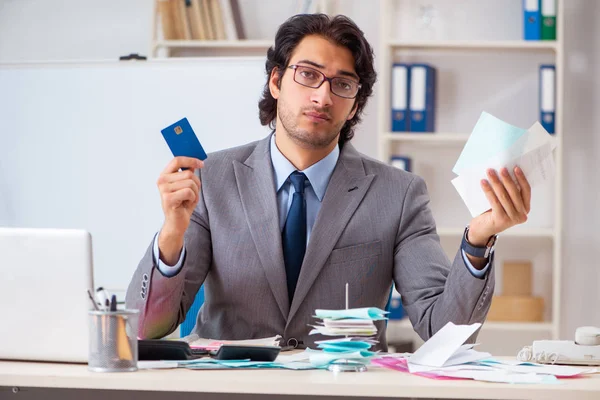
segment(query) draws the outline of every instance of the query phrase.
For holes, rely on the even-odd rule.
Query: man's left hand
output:
[[[499,176],[493,168],[487,171],[488,180],[482,180],[481,185],[487,198],[491,205],[491,209],[473,219],[469,226],[468,241],[475,246],[485,246],[490,237],[518,224],[524,223],[530,210],[531,188],[523,172],[519,167],[515,167],[514,172],[517,182],[513,180],[506,168],[501,168]]]

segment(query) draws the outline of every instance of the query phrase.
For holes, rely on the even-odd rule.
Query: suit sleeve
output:
[[[394,249],[394,280],[402,298],[403,306],[415,330],[425,341],[448,322],[459,324],[470,324],[484,321],[490,306],[495,282],[492,258],[487,273],[483,279],[473,276],[468,269],[459,248],[452,264],[447,257],[441,245],[429,204],[429,198],[425,183],[421,178],[415,176],[409,185],[402,204],[401,216]]]
[[[158,268],[151,243],[139,264],[134,274],[127,290],[126,303],[127,308],[139,309],[138,336],[143,339],[164,337],[174,331],[185,318],[187,311],[191,306],[210,269],[212,257],[211,238],[207,211],[202,190],[200,199],[192,215],[190,224],[185,234],[185,255],[181,269],[176,275],[168,277],[162,274]]]

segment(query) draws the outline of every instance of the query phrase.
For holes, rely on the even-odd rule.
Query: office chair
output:
[[[199,310],[204,302],[204,286],[201,286],[200,290],[197,293],[191,307],[188,311],[184,320],[180,325],[180,338],[189,335],[192,331],[196,323]]]

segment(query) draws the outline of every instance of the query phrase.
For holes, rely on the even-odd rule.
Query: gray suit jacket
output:
[[[345,284],[349,283],[349,307],[385,307],[393,280],[401,294],[404,308],[415,329],[425,340],[450,321],[459,324],[482,322],[488,311],[494,287],[494,271],[491,267],[483,280],[475,277],[468,271],[459,250],[452,264],[440,246],[424,181],[417,176],[384,164],[358,153],[350,143],[345,144],[331,178],[309,241],[292,304],[288,299],[274,176],[268,138],[256,142],[211,154],[201,172],[201,197],[185,236],[186,256],[180,274],[170,278],[163,276],[158,269],[150,245],[134,274],[127,292],[127,307],[140,310],[139,337],[156,338],[169,334],[182,322],[201,285],[205,284],[205,302],[198,316],[194,330],[200,337],[218,339],[245,339],[281,335],[286,342],[293,337],[307,346],[324,337],[309,334],[315,309],[342,309],[345,305]],[[385,323],[378,322],[380,349],[386,349]]]

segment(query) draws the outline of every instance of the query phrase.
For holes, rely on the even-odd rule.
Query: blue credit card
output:
[[[161,132],[174,156],[176,157],[181,156],[196,158],[202,160],[206,160],[207,156],[191,126],[187,118],[184,118],[161,130]]]

